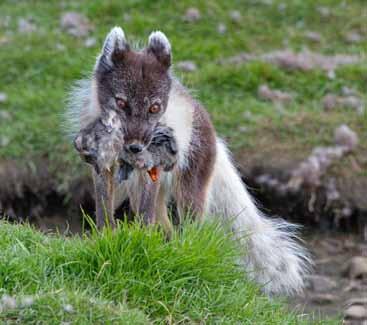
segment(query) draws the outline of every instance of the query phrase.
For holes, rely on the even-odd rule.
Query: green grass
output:
[[[0,66],[0,90],[8,93],[9,101],[0,108],[12,113],[12,120],[0,122],[1,134],[10,140],[9,145],[0,148],[0,157],[11,159],[45,157],[54,162],[62,177],[79,174],[71,166],[78,159],[63,134],[61,124],[67,90],[73,81],[90,72],[97,54],[106,34],[113,25],[122,25],[130,41],[145,41],[152,30],[161,29],[167,34],[173,45],[174,61],[195,60],[200,68],[195,73],[177,73],[206,106],[210,112],[219,134],[227,138],[235,152],[251,152],[265,146],[277,148],[269,152],[278,156],[279,149],[274,143],[290,151],[289,158],[295,151],[305,155],[317,144],[323,144],[332,142],[332,129],[344,122],[359,133],[361,139],[360,154],[367,151],[367,115],[360,116],[348,110],[322,111],[321,99],[327,92],[339,92],[342,86],[354,87],[366,101],[367,61],[355,65],[338,69],[334,80],[329,80],[322,71],[304,72],[287,72],[266,63],[255,62],[237,67],[217,64],[217,60],[243,52],[261,53],[285,47],[284,42],[292,49],[299,50],[305,46],[320,53],[331,54],[339,53],[365,55],[367,46],[367,10],[363,0],[350,0],[345,7],[342,0],[290,0],[286,1],[274,0],[270,6],[264,2],[248,0],[184,1],[174,2],[160,1],[112,0],[107,2],[95,1],[62,1],[63,6],[57,0],[12,1],[3,0],[0,5],[0,20],[7,16],[11,17],[9,27],[0,26],[0,39],[5,38],[9,41],[1,46],[0,61],[6,63]],[[59,25],[61,12],[72,10],[84,13],[96,27],[92,34],[98,41],[94,48],[85,48],[82,39],[77,39],[61,31]],[[287,91],[297,93],[296,101],[281,113],[271,104],[257,99],[257,87],[263,83]],[[21,17],[32,17],[40,32],[23,35],[17,31],[17,20]],[[185,11],[190,5],[200,9],[202,18],[198,23],[188,24],[181,19]],[[365,36],[363,42],[350,45],[346,43],[343,34],[354,30]],[[319,32],[322,36],[321,43],[314,43],[303,37],[309,30]],[[234,8],[242,13],[242,20],[237,23],[230,20],[229,13]],[[323,17],[317,9],[323,5],[330,9],[330,17]],[[217,25],[220,21],[228,27],[225,35],[218,34]],[[278,8],[281,4],[287,5],[283,11]],[[58,50],[57,44],[64,46],[64,50]]]
[[[310,324],[303,316],[298,316],[286,310],[282,303],[275,299],[271,300],[260,293],[259,288],[247,280],[243,271],[236,263],[239,251],[234,243],[220,226],[210,223],[199,226],[195,224],[187,224],[179,234],[175,233],[172,240],[167,242],[159,230],[152,228],[145,229],[138,224],[121,224],[117,231],[106,230],[101,234],[92,231],[89,236],[66,238],[60,235],[46,236],[28,226],[12,225],[2,221],[0,229],[0,296],[7,293],[17,298],[17,308],[0,311],[0,322],[7,324],[55,324],[63,321],[75,324],[147,324],[148,322],[162,324]],[[25,297],[31,297],[33,303],[27,307],[21,305]],[[317,324],[329,323],[325,321]]]

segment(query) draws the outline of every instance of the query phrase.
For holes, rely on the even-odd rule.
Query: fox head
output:
[[[154,130],[166,109],[171,85],[171,79],[169,70],[171,63],[171,46],[166,36],[160,32],[154,32],[149,36],[148,45],[143,50],[135,51],[128,45],[122,28],[114,27],[107,36],[95,67],[95,76],[97,87],[97,96],[100,108],[104,110],[115,110],[121,118],[124,132],[124,149],[133,153],[138,153],[144,150],[149,144],[152,138]]]

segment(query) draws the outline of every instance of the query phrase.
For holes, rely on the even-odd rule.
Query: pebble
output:
[[[294,97],[290,94],[279,90],[274,90],[270,89],[267,85],[260,85],[258,89],[258,95],[260,99],[272,101],[274,103],[289,103],[293,98]]]
[[[362,42],[363,38],[362,35],[356,32],[350,32],[346,34],[344,38],[345,38],[345,41],[352,44],[354,43],[358,43]]]
[[[7,94],[2,92],[0,92],[0,103],[3,103],[7,101]]]
[[[75,12],[66,12],[61,16],[60,23],[61,28],[71,35],[77,37],[84,37],[88,35],[89,33],[93,28],[89,21],[87,17],[79,13]]]
[[[350,279],[358,279],[367,278],[367,257],[361,256],[354,256],[349,262],[347,268],[347,273]]]
[[[367,305],[363,306],[364,305],[353,305],[349,307],[348,307],[345,312],[344,314],[346,319],[361,320],[367,319]]]
[[[232,10],[231,12],[230,10],[229,16],[232,21],[236,23],[237,23],[241,22],[242,18],[242,16],[240,12],[241,11],[236,10]]]
[[[30,296],[26,296],[22,298],[21,302],[21,306],[24,307],[28,307],[32,306],[34,302],[34,298]]]
[[[11,296],[7,295],[3,295],[1,299],[1,304],[3,308],[3,309],[7,310],[11,309],[15,309],[17,306],[15,298]]]
[[[63,308],[65,312],[70,313],[74,312],[74,309],[72,305],[68,304],[67,304],[63,306]]]
[[[10,120],[11,118],[11,114],[7,111],[3,110],[0,110],[0,121]]]
[[[195,62],[191,61],[181,61],[177,63],[176,64],[177,69],[178,69],[185,72],[193,72],[197,70],[197,66]]]
[[[192,22],[196,22],[200,20],[201,19],[201,15],[200,10],[194,7],[191,7],[187,9],[183,18],[184,21],[192,23]]]
[[[217,27],[217,32],[220,34],[225,34],[227,30],[227,28],[225,24],[223,23],[219,23]]]
[[[35,24],[29,19],[23,18],[19,18],[18,21],[18,31],[21,33],[32,33],[36,31],[37,29]]]
[[[335,129],[334,134],[334,141],[336,145],[344,147],[349,151],[351,151],[355,149],[359,142],[359,139],[357,134],[346,125],[344,124]]]
[[[85,47],[90,48],[95,46],[97,42],[95,38],[91,37],[90,37],[86,39],[84,43]]]
[[[316,32],[310,31],[309,31],[305,33],[305,37],[309,40],[313,42],[317,43],[321,42],[322,38],[320,34]]]
[[[4,136],[0,136],[0,147],[5,147],[10,143],[10,139],[8,137]]]

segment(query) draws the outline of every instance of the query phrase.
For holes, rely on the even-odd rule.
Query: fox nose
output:
[[[130,144],[125,146],[125,150],[129,151],[134,154],[136,154],[142,152],[144,147],[142,144]]]

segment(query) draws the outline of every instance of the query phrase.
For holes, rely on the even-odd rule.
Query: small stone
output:
[[[306,280],[310,289],[316,292],[327,292],[332,290],[336,288],[337,287],[337,283],[333,280],[325,276],[315,275],[309,275],[311,276],[307,276]]]
[[[74,311],[74,309],[72,305],[68,304],[67,304],[63,306],[64,311],[68,313],[73,313]]]
[[[236,10],[232,10],[231,12],[230,10],[229,16],[232,21],[236,23],[240,23],[242,19],[242,15],[241,15],[240,11]]]
[[[330,80],[334,80],[336,78],[336,74],[334,69],[331,69],[327,71],[327,76]]]
[[[367,305],[353,305],[349,307],[348,307],[345,312],[344,314],[346,319],[358,320],[362,320],[367,319]]]
[[[191,7],[187,9],[183,18],[184,21],[192,23],[192,22],[196,22],[200,20],[201,19],[201,15],[199,10],[198,9],[194,7]]]
[[[258,89],[258,95],[261,99],[270,101],[274,103],[288,103],[293,99],[292,95],[288,94],[288,93],[277,90],[273,90],[271,89],[266,85],[260,85]]]
[[[193,72],[197,70],[197,66],[195,62],[191,61],[181,61],[176,64],[177,69],[178,69],[185,72]]]
[[[354,89],[350,88],[346,86],[344,86],[341,88],[341,92],[342,96],[346,97],[350,96],[354,96],[358,95],[357,91]]]
[[[320,34],[316,32],[310,31],[309,31],[305,33],[305,37],[309,40],[313,42],[317,43],[321,42],[322,38]]]
[[[334,141],[336,145],[344,147],[349,151],[352,151],[357,146],[359,142],[358,135],[347,126],[347,125],[343,124],[334,131]]]
[[[225,24],[223,23],[219,23],[217,27],[217,32],[220,34],[225,34],[227,30],[227,28]]]
[[[7,111],[3,110],[0,110],[0,121],[10,120],[11,118],[11,114]]]
[[[64,45],[61,43],[57,43],[56,42],[55,47],[58,51],[65,51],[66,49],[65,45]]]
[[[86,39],[84,43],[85,47],[90,48],[95,46],[97,42],[95,38],[91,37],[90,37]]]
[[[360,279],[367,278],[367,257],[360,256],[356,256],[351,259],[348,264],[347,269],[347,273],[350,279]]]
[[[15,298],[8,295],[3,295],[1,299],[2,308],[6,310],[15,309],[17,306]]]
[[[321,293],[319,294],[315,294],[310,297],[311,301],[315,303],[324,305],[326,304],[330,304],[336,302],[338,299],[338,297],[332,294],[328,293]]]
[[[359,33],[355,32],[350,32],[346,34],[344,38],[345,38],[345,41],[352,44],[355,43],[359,43],[363,41],[363,37]]]
[[[0,92],[0,103],[5,103],[7,100],[7,94],[2,92]]]
[[[285,3],[280,3],[278,6],[278,11],[280,12],[284,12],[286,10],[287,6]]]
[[[0,136],[0,147],[5,147],[10,143],[10,139],[8,137],[4,136]]]
[[[89,33],[93,28],[89,21],[87,17],[79,13],[75,12],[66,12],[61,16],[60,23],[61,28],[71,35],[77,37],[84,37],[88,35]]]
[[[22,298],[21,302],[21,306],[24,308],[32,306],[34,302],[34,298],[30,296],[26,296]]]
[[[23,18],[19,18],[18,23],[18,31],[21,33],[32,33],[36,31],[37,29],[34,23],[29,19]]]
[[[330,8],[322,6],[321,6],[317,8],[317,10],[321,16],[325,17],[329,17],[331,15],[331,11]]]

